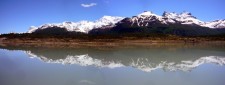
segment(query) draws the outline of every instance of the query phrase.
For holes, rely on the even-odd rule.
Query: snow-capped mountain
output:
[[[216,21],[208,22],[207,22],[203,25],[201,25],[207,27],[212,28],[225,28],[225,20],[214,20]]]
[[[131,23],[132,27],[133,25],[138,26],[147,26],[151,25],[155,23],[166,24],[164,25],[173,24],[177,24],[175,23],[186,25],[195,25],[204,27],[213,28],[225,28],[225,20],[218,20],[210,22],[205,22],[200,20],[195,17],[190,13],[189,12],[185,12],[178,14],[179,13],[174,13],[164,12],[162,16],[155,14],[152,12],[150,11],[146,11],[140,14],[137,15],[139,16],[133,16],[132,18],[128,18],[126,21]]]
[[[204,24],[204,22],[199,20],[195,17],[191,15],[192,14],[188,12],[184,12],[180,14],[174,13],[172,13],[164,12],[162,17],[163,17],[166,22],[169,23],[174,23],[176,21],[181,23],[182,24],[195,24],[200,25]]]
[[[117,23],[125,23],[130,25],[131,26],[140,26],[138,27],[147,26],[152,26],[155,24],[160,24],[167,25],[174,24],[189,25],[193,25],[203,27],[214,28],[225,28],[225,20],[217,20],[210,22],[205,22],[198,19],[188,12],[179,13],[174,13],[164,12],[162,16],[152,13],[154,12],[148,11],[144,11],[144,12],[130,18],[117,17],[109,16],[104,16],[98,20],[91,22],[93,21],[89,21],[71,22],[65,22],[61,23],[45,24],[39,27],[31,26],[29,31],[28,29],[28,33],[30,33],[34,32],[38,29],[44,29],[53,27],[66,28],[67,31],[73,31],[78,32],[87,33],[93,29],[98,29],[98,28],[102,29],[107,28],[111,28],[115,26],[116,26]]]
[[[108,16],[104,16],[98,20],[94,21],[95,22],[90,21],[86,21],[74,22],[65,22],[61,23],[45,24],[43,25],[38,27],[32,26],[31,26],[29,31],[28,29],[28,33],[30,33],[34,32],[38,29],[44,29],[56,26],[56,27],[65,28],[68,30],[66,31],[73,31],[87,33],[91,30],[97,28],[111,27],[115,26],[115,24],[123,19],[123,17],[118,17]]]

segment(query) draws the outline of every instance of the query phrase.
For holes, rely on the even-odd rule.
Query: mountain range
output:
[[[225,32],[225,19],[221,20],[217,20],[209,22],[205,22],[198,19],[190,13],[189,12],[185,12],[178,14],[179,13],[175,13],[163,12],[162,16],[152,13],[154,12],[148,11],[144,11],[144,12],[137,15],[137,16],[130,17],[123,18],[125,17],[111,16],[104,16],[98,20],[94,21],[90,21],[70,22],[57,23],[49,24],[45,24],[38,27],[32,26],[31,26],[29,31],[28,29],[28,33],[52,33],[56,33],[57,34],[63,32],[76,32],[88,34],[114,34],[133,33],[156,33],[161,34],[159,33],[166,34],[171,34],[185,36],[190,36],[207,35],[211,35],[224,34]]]

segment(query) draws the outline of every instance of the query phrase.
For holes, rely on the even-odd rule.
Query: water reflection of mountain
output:
[[[33,47],[12,47],[8,46],[4,47],[0,47],[10,50],[24,50],[31,57],[39,58],[40,59],[48,63],[52,63],[73,64],[78,64],[82,66],[86,66],[91,65],[99,67],[107,67],[112,68],[126,66],[131,66],[138,69],[149,72],[158,68],[161,68],[165,70],[171,71],[180,70],[185,71],[189,71],[198,66],[205,63],[213,63],[221,65],[225,65],[225,52],[224,47],[218,46],[201,46],[195,45],[197,46],[182,46],[178,47],[174,46],[162,46],[140,47],[124,47],[106,48],[102,49],[94,47],[72,48],[55,48]]]

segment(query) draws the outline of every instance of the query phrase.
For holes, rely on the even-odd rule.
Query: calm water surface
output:
[[[4,45],[0,46],[0,85],[225,85],[225,44],[183,44],[179,45],[173,44],[174,45],[166,44],[159,44],[161,45],[138,46],[129,46],[107,47],[79,47],[75,48],[59,47],[55,48],[31,46],[10,46]]]

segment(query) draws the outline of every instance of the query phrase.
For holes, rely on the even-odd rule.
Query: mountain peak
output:
[[[157,15],[150,11],[145,11],[137,15],[140,16],[148,16]]]
[[[114,22],[118,22],[118,21],[123,19],[123,17],[113,16],[108,16],[106,15],[104,16],[98,20],[96,20],[96,22],[101,21],[101,22],[108,21]]]
[[[109,19],[114,18],[116,17],[105,15],[101,18],[99,19]]]
[[[191,16],[193,15],[189,12],[185,11],[180,14],[182,15],[187,15]]]
[[[164,11],[163,15],[161,16],[169,18],[174,18],[178,16],[178,14],[174,12],[171,13],[171,12]]]
[[[185,12],[180,13],[179,15],[180,17],[184,17],[187,18],[188,17],[198,19],[195,17],[189,12],[183,11]]]

